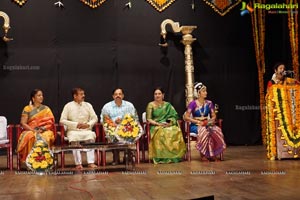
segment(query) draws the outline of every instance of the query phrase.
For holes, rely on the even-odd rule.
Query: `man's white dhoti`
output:
[[[90,142],[95,142],[96,136],[95,132],[88,130],[80,130],[76,131],[72,130],[74,131],[69,131],[68,130],[67,135],[69,142],[83,141]],[[75,165],[80,165],[82,164],[82,160],[80,151],[78,150],[73,150],[73,158],[74,156]],[[87,155],[87,163],[90,164],[94,163],[95,158],[94,151],[95,150],[88,150],[86,151]]]
[[[95,142],[96,136],[95,132],[88,130],[80,130],[76,131],[72,130],[74,131],[69,131],[68,130],[67,135],[69,142],[83,141],[90,142]],[[80,151],[78,150],[73,150],[73,158],[74,156],[75,165],[80,165],[82,164],[82,160]],[[94,151],[95,150],[88,150],[86,151],[87,155],[87,163],[90,164],[94,163],[95,158]]]

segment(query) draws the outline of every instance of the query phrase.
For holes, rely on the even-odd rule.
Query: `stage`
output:
[[[90,171],[86,168],[81,172],[74,171],[71,154],[66,154],[66,160],[67,168],[51,174],[45,175],[41,175],[31,174],[25,171],[9,171],[4,169],[6,162],[6,156],[2,155],[1,159],[0,199],[47,200],[64,199],[62,200],[73,199],[79,200],[96,199],[194,199],[211,196],[218,200],[265,199],[279,200],[292,199],[299,199],[299,174],[300,164],[299,160],[289,160],[271,161],[267,160],[265,150],[263,146],[229,146],[224,154],[224,161],[218,162],[201,162],[197,151],[193,150],[191,163],[186,161],[175,164],[161,164],[157,165],[146,163],[137,164],[135,171],[125,171],[122,165],[114,166],[108,165],[111,160],[111,153],[108,153],[107,159],[108,163],[107,168],[100,167],[94,171]],[[85,152],[83,157],[85,162]]]

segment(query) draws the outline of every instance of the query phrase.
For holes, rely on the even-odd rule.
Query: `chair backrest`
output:
[[[7,138],[7,121],[6,117],[2,116],[0,116],[0,140],[6,140]]]
[[[146,116],[146,112],[143,112],[142,115],[142,122],[145,123],[147,122]]]

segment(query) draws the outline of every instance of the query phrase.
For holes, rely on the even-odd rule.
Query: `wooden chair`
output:
[[[187,159],[190,163],[191,159],[191,141],[197,141],[197,137],[193,136],[192,135],[190,131],[190,122],[185,122],[184,129],[183,129],[185,133],[185,138],[187,145]],[[216,125],[220,127],[222,130],[222,124],[223,120],[221,119],[217,119],[216,121]],[[220,156],[220,160],[224,160],[223,153],[221,153]],[[196,134],[198,133],[193,133]]]
[[[7,150],[7,168],[10,170],[14,169],[13,168],[13,153],[12,149],[13,143],[12,145],[13,139],[12,134],[14,125],[8,125],[7,127],[7,120],[5,117],[1,116],[0,117],[0,124],[1,122],[0,129],[0,146],[1,150],[2,148]]]
[[[14,127],[16,127],[16,131],[17,141],[18,141],[21,134],[24,130],[22,126],[19,124]],[[21,168],[20,155],[21,154],[17,153],[17,170],[20,170]],[[55,145],[56,141],[57,132],[56,130],[57,124],[53,124],[53,128],[52,128],[54,135],[55,140],[54,143]]]
[[[65,132],[66,132],[66,128],[63,124],[59,124],[58,127],[60,138],[60,145],[63,146],[69,145],[69,142]],[[96,123],[93,128],[94,128],[95,134],[96,134],[96,138],[95,142],[99,142],[103,139],[99,137],[103,136],[102,135],[102,129],[103,131],[102,124],[100,123]],[[61,152],[61,168],[64,168],[65,166],[65,153],[63,152]],[[100,163],[100,154],[98,150],[97,152],[97,164],[99,167]]]
[[[150,139],[149,130],[149,123],[145,122],[144,122],[140,125],[142,125],[144,132],[144,133],[140,139],[140,143],[141,157],[141,161],[143,162],[147,162],[146,155],[146,151],[150,150],[149,149],[149,143]]]

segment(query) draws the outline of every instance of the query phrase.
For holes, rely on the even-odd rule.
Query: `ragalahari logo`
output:
[[[249,4],[245,4],[247,3],[243,1],[242,4],[242,8],[239,10],[241,10],[240,15],[243,16],[247,14],[249,14],[253,12],[254,10]]]

